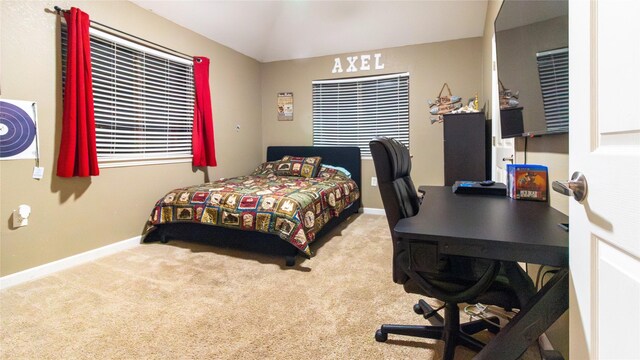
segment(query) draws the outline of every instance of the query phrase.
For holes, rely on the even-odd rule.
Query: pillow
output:
[[[326,171],[327,167],[329,169],[333,169],[338,170],[338,171],[343,173],[343,175],[349,178],[351,178],[351,174],[347,169],[343,167],[330,165],[326,164],[321,164],[321,167],[318,173],[318,176],[320,176],[320,174],[323,170],[323,167]]]
[[[279,162],[280,161],[271,161],[269,162],[265,162],[259,165],[259,166],[250,174],[254,176],[257,175],[268,175],[274,173],[276,169],[276,167]]]
[[[346,179],[351,178],[351,174],[345,169],[340,167],[336,167],[329,165],[322,164],[317,176],[318,178],[327,179],[331,179],[342,180]]]
[[[312,178],[317,176],[321,161],[321,157],[297,157],[286,155],[278,163],[276,169],[276,175],[285,176],[299,176],[307,178]]]

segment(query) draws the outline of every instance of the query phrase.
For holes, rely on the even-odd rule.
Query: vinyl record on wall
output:
[[[35,110],[34,103],[29,101],[19,101],[2,99],[0,102],[0,160],[19,159],[35,159],[37,155],[36,136],[36,131]]]

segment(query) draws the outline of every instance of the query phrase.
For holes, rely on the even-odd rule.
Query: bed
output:
[[[293,266],[298,254],[310,259],[313,255],[312,244],[360,209],[361,167],[360,149],[356,147],[270,146],[267,150],[267,159],[254,170],[251,174],[172,190],[156,202],[143,232],[144,242],[160,241],[165,243],[173,239],[192,241],[202,241],[210,244],[280,255],[284,256],[287,266]]]

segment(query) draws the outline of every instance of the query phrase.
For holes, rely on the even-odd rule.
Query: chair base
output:
[[[417,302],[419,303],[414,304],[413,309],[416,314],[423,315],[424,318],[430,320],[432,325],[440,325],[444,324],[444,319],[437,311],[441,309],[434,310],[427,302],[421,299]]]
[[[446,303],[445,310],[444,322],[440,325],[420,326],[422,325],[391,325],[387,324],[383,325],[376,331],[375,336],[376,341],[381,342],[385,342],[388,338],[388,334],[393,334],[441,340],[445,342],[445,346],[443,360],[450,360],[454,359],[455,347],[459,345],[464,346],[478,353],[486,345],[470,335],[487,330],[495,334],[499,331],[499,327],[491,324],[484,320],[477,320],[465,323],[460,326],[460,322],[459,310],[457,304]],[[494,322],[499,322],[498,317],[491,317],[487,319]],[[443,319],[437,314],[433,316],[438,320]]]

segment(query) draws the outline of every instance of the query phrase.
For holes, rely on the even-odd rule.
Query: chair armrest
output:
[[[417,190],[417,191],[419,195],[419,203],[421,204],[423,199],[424,199],[426,192],[427,185],[420,185]]]
[[[419,202],[422,203],[422,201],[426,193],[426,190],[424,189],[419,188],[418,190],[419,196]]]
[[[449,291],[434,285],[427,279],[417,273],[415,266],[412,260],[412,243],[407,243],[404,251],[400,252],[396,255],[400,268],[421,288],[426,292],[428,296],[436,298],[446,302],[453,302],[458,303],[467,302],[475,298],[486,290],[496,278],[500,270],[501,266],[500,261],[496,260],[490,262],[485,271],[476,282],[468,286],[465,290]]]

